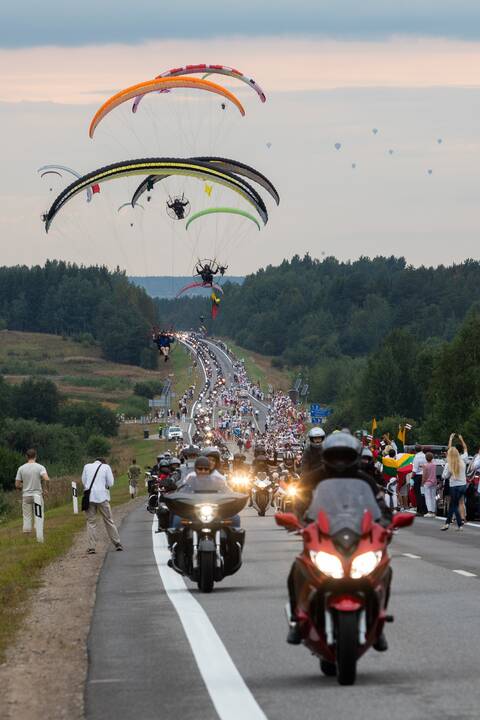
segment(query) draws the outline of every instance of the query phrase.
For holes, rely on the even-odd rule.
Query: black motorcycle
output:
[[[171,563],[173,569],[197,583],[200,591],[207,593],[212,591],[215,582],[219,582],[225,577],[238,571],[242,563],[242,552],[245,536],[245,530],[233,527],[231,518],[242,510],[249,497],[239,493],[230,494],[211,492],[192,493],[178,492],[165,496],[165,503],[173,514],[182,518],[182,527],[178,529],[171,528],[166,532],[172,554]]]
[[[170,526],[170,512],[165,501],[166,493],[172,493],[176,488],[175,482],[170,478],[164,481],[160,479],[156,479],[154,491],[150,494],[147,503],[147,511],[157,516],[158,524],[157,532],[166,531]]]

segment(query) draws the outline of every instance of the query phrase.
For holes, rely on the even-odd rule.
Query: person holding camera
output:
[[[82,500],[82,510],[86,511],[87,527],[87,541],[88,545],[87,554],[94,554],[96,550],[96,526],[97,512],[102,516],[107,533],[117,552],[123,550],[118,531],[113,520],[110,504],[110,489],[114,484],[114,477],[111,468],[106,462],[104,458],[97,458],[94,462],[85,464],[82,474],[82,481],[84,488],[84,492]]]

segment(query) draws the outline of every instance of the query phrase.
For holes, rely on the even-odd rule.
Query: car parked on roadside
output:
[[[166,433],[166,437],[167,441],[182,440],[183,440],[183,432],[181,428],[177,426],[171,426],[167,428]]]

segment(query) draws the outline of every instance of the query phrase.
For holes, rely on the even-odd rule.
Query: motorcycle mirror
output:
[[[414,515],[410,513],[398,513],[394,515],[392,522],[393,528],[397,528],[407,527],[413,524],[414,519]]]
[[[292,531],[295,530],[301,530],[302,526],[296,515],[293,513],[285,513],[279,512],[275,513],[274,517],[277,524],[278,525]]]
[[[320,510],[317,517],[317,524],[320,531],[323,535],[328,535],[330,530],[328,517],[324,510]]]

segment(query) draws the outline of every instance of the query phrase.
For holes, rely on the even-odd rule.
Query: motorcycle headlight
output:
[[[217,506],[209,504],[201,504],[203,505],[196,506],[195,510],[197,515],[201,522],[207,524],[213,521],[217,513]]]
[[[292,497],[296,496],[297,494],[297,487],[295,486],[289,486],[287,490],[287,494]]]
[[[382,557],[382,551],[369,551],[354,558],[351,565],[350,576],[353,579],[358,579],[366,576],[372,573],[376,568],[380,562]]]
[[[336,579],[340,579],[344,577],[343,565],[338,557],[332,554],[321,551],[318,552],[310,551],[310,556],[312,561],[321,572],[329,577]]]

